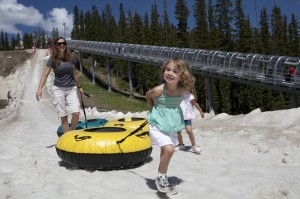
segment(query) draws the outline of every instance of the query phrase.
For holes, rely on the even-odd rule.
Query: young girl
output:
[[[177,132],[185,128],[183,117],[183,114],[180,106],[183,96],[188,93],[194,85],[193,78],[189,66],[185,61],[176,58],[168,61],[162,66],[161,74],[165,83],[155,87],[146,93],[146,98],[148,105],[150,108],[150,112],[147,118],[149,125],[149,133],[153,146],[157,146],[161,148],[160,158],[160,162],[158,170],[158,176],[155,181],[158,191],[166,193],[176,194],[177,190],[174,186],[169,184],[167,176],[167,172],[170,161],[174,152],[174,146],[177,142]]]
[[[186,132],[187,132],[192,145],[192,151],[196,153],[196,154],[200,154],[201,152],[200,148],[196,145],[195,141],[195,137],[193,132],[192,129],[192,119],[194,119],[195,118],[194,111],[193,107],[196,107],[198,111],[199,111],[202,118],[204,117],[204,113],[199,105],[196,100],[197,100],[197,96],[194,86],[191,91],[191,93],[187,93],[189,94],[183,96],[183,100],[180,105],[182,109],[184,118]],[[186,149],[185,148],[185,144],[184,146],[183,141],[182,135],[180,130],[178,133],[178,142],[179,144],[175,147],[175,151],[182,150]]]

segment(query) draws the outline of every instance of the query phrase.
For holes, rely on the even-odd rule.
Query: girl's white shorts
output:
[[[62,117],[68,115],[68,111],[70,113],[80,112],[80,104],[77,92],[77,88],[75,86],[67,87],[63,87],[53,86],[51,90],[52,90],[53,101],[53,105],[55,108],[59,117]]]
[[[161,132],[156,126],[152,125],[149,124],[149,133],[151,141],[153,146],[160,147],[171,144],[171,145],[175,146],[177,142],[178,136],[177,132],[171,132],[165,133],[167,132]]]

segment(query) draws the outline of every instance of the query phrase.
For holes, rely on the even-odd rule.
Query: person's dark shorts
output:
[[[184,120],[185,124],[185,126],[189,126],[190,125],[191,126],[192,125],[192,121],[190,120]]]

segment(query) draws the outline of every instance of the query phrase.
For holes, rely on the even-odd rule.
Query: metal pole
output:
[[[214,111],[213,99],[212,90],[212,81],[211,77],[206,77],[205,79],[207,87],[208,103],[208,110],[209,114],[210,112]]]
[[[132,77],[132,68],[131,63],[132,62],[128,61],[128,73],[129,79],[130,93],[130,98],[133,98],[133,92]]]
[[[83,71],[82,66],[82,52],[79,52],[80,60],[80,69],[81,75]]]
[[[61,24],[64,26],[64,36],[66,39],[66,24],[65,23]]]
[[[110,72],[111,74],[110,68],[109,59],[107,56],[107,66],[108,80],[108,91],[112,91],[111,86],[112,88],[111,83],[111,76]]]
[[[297,108],[298,107],[297,100],[297,95],[293,94],[291,94],[290,97],[290,107],[293,108]]]
[[[95,73],[96,61],[94,55],[92,55],[92,84],[95,84]]]

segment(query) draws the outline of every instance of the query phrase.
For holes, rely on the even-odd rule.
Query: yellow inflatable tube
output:
[[[56,145],[56,150],[59,157],[66,162],[80,167],[99,168],[116,168],[133,166],[142,162],[149,157],[152,151],[152,144],[149,135],[149,131],[146,119],[139,121],[134,128],[133,124],[128,123],[124,120],[122,127],[115,127],[116,121],[111,121],[111,123],[100,127],[77,130],[67,132],[60,137]]]
[[[118,119],[109,121],[104,125],[106,126],[123,127],[131,128],[135,129],[137,128],[146,121],[146,118],[134,117],[125,117]],[[144,128],[144,130],[149,131],[149,128],[148,123]]]

